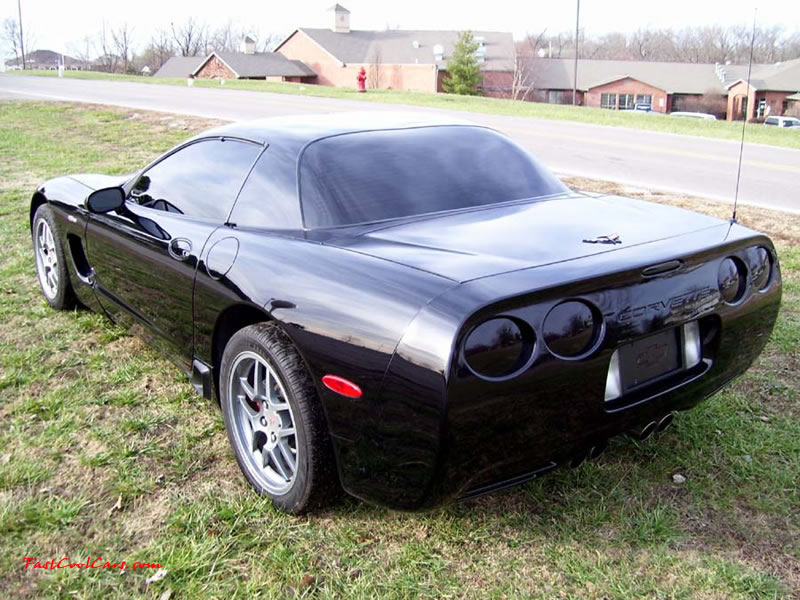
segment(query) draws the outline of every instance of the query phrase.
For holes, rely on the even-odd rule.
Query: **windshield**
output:
[[[546,196],[566,192],[565,186],[523,150],[504,136],[485,128],[466,126],[436,126],[406,129],[359,132],[324,138],[309,145],[302,156],[300,164],[300,198],[306,227],[313,228],[349,225]]]

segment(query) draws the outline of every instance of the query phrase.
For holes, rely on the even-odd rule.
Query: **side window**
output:
[[[296,173],[297,152],[280,147],[268,146],[251,172],[241,191],[231,214],[231,221],[241,227],[255,227],[277,229],[298,229],[302,227],[302,220],[297,192]]]
[[[775,118],[768,118],[765,120],[765,124],[770,125],[777,125],[778,123],[777,119]]]
[[[149,208],[221,221],[226,219],[244,179],[261,149],[259,145],[230,139],[209,139],[193,143],[175,152],[146,171],[137,181],[130,193],[129,200]]]

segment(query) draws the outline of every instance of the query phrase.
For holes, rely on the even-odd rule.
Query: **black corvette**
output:
[[[249,482],[284,510],[296,513],[327,502],[340,488],[361,499],[401,509],[427,508],[447,500],[467,498],[528,480],[552,468],[599,455],[610,437],[629,431],[641,437],[667,426],[674,412],[690,408],[745,371],[767,342],[777,315],[782,291],[778,259],[770,239],[741,225],[662,205],[569,190],[508,138],[483,127],[413,116],[360,114],[267,120],[218,128],[187,141],[132,176],[75,175],[48,180],[33,195],[30,217],[38,277],[45,297],[54,308],[70,308],[79,303],[136,328],[184,368],[200,394],[218,398],[236,459]]]

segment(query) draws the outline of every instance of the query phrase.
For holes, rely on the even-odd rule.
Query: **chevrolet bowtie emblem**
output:
[[[611,245],[621,244],[622,242],[618,234],[614,233],[609,235],[603,235],[590,239],[583,239],[583,243],[598,244],[613,244]]]

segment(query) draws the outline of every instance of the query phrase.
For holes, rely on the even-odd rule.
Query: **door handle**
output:
[[[183,238],[174,238],[169,242],[168,249],[169,255],[173,258],[180,261],[185,261],[189,259],[191,255],[192,244],[190,240]]]

